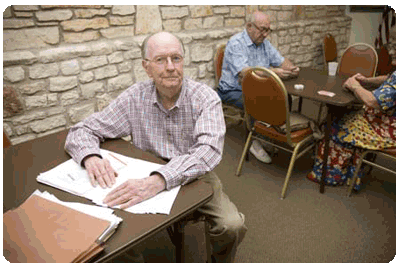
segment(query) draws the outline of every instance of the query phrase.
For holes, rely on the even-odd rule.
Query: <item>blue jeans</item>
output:
[[[237,107],[241,109],[244,109],[243,104],[242,91],[240,90],[232,90],[224,92],[220,91],[219,87],[217,91],[217,92],[223,103],[235,105]]]

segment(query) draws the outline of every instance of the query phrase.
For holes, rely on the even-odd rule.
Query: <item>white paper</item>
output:
[[[97,188],[92,186],[87,171],[73,160],[71,159],[46,172],[39,175],[37,181],[60,189],[76,195],[84,197],[101,206],[106,206],[103,202],[106,195],[111,191],[129,179],[139,179],[147,177],[154,171],[163,165],[124,156],[101,148],[100,152],[103,158],[108,159],[111,165],[118,174],[116,178],[116,183],[110,188],[103,189],[98,184]],[[124,210],[133,213],[154,213],[169,214],[181,186],[179,186],[167,191],[162,191],[156,196]]]

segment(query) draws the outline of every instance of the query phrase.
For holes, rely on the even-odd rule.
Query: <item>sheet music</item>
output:
[[[46,172],[42,173],[37,177],[37,181],[60,189],[76,195],[84,197],[101,206],[107,206],[102,202],[108,193],[129,179],[139,179],[147,177],[152,171],[156,170],[163,165],[124,156],[104,149],[99,149],[102,157],[109,160],[111,165],[118,174],[116,178],[116,183],[110,188],[103,189],[99,186],[95,187],[91,185],[89,176],[86,170],[78,164],[72,159],[69,160]],[[179,186],[168,191],[166,190],[161,192],[156,196],[124,210],[133,213],[154,213],[169,214],[181,186]],[[122,162],[118,161],[117,159],[121,160]]]

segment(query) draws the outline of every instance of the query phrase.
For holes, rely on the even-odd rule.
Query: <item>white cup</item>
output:
[[[328,70],[329,76],[335,76],[336,74],[337,69],[338,65],[338,63],[336,62],[329,62],[328,65]]]

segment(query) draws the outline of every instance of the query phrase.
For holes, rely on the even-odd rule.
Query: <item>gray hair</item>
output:
[[[148,49],[147,44],[148,46],[148,40],[155,35],[159,33],[158,31],[158,33],[154,33],[146,37],[143,42],[141,48],[141,53],[142,59],[146,59],[148,54]],[[179,42],[180,43],[183,55],[181,56],[184,56],[185,52],[184,46],[182,40],[174,34],[167,32],[176,38]]]

